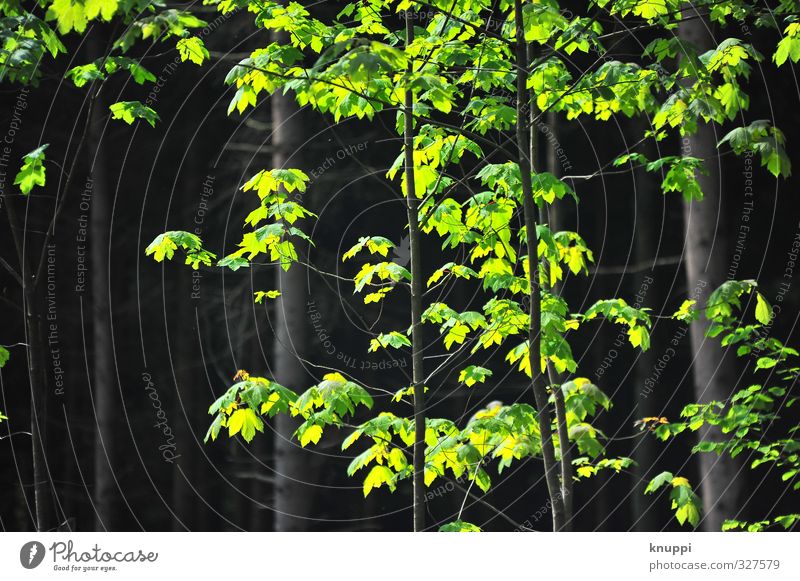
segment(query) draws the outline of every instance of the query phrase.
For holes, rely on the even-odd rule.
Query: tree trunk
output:
[[[110,306],[110,259],[111,192],[107,171],[108,161],[103,148],[104,110],[102,98],[98,96],[90,121],[91,183],[91,204],[89,226],[89,239],[91,284],[93,349],[92,368],[94,414],[96,421],[94,452],[94,498],[96,531],[116,530],[118,522],[118,488],[115,480],[116,446],[117,416],[120,410],[115,371]],[[95,58],[103,58],[99,48],[95,52]]]
[[[408,87],[405,92],[404,113],[404,142],[405,164],[404,170],[407,204],[411,275],[411,283],[412,375],[412,383],[414,390],[415,439],[413,447],[413,527],[415,532],[425,530],[425,485],[424,481],[426,416],[424,385],[422,325],[421,321],[423,292],[419,218],[419,201],[416,195],[413,152],[414,146],[413,93]],[[405,12],[406,47],[413,41],[413,14],[409,11]],[[412,74],[412,64],[409,62],[408,74]]]
[[[27,252],[29,247],[25,234],[25,225],[20,221],[16,211],[14,198],[6,197],[5,204],[20,263],[24,307],[26,352],[31,395],[31,417],[33,485],[35,508],[35,526],[37,531],[46,531],[54,529],[57,525],[55,506],[55,492],[47,461],[47,452],[48,386],[46,366],[46,345],[42,327],[43,323],[39,279],[32,269]]]
[[[31,426],[33,453],[33,468],[36,511],[36,528],[39,532],[52,530],[58,525],[55,508],[56,491],[53,483],[47,456],[48,444],[47,431],[48,415],[48,401],[45,355],[45,344],[42,331],[42,316],[39,306],[39,295],[36,291],[37,285],[26,280],[25,297],[26,330],[28,346],[29,374],[31,385]]]
[[[275,314],[274,376],[277,382],[295,391],[301,392],[308,387],[309,377],[299,356],[303,355],[307,341],[307,275],[306,268],[300,264],[294,264],[287,272],[277,265],[277,289],[282,293],[275,303]],[[305,451],[291,438],[298,424],[296,419],[284,414],[278,414],[276,418],[275,451],[275,530],[280,531],[306,531],[313,521],[297,517],[307,513],[313,501],[314,488],[303,484],[307,482],[313,482],[318,471],[312,452]],[[296,167],[303,164],[298,152],[305,130],[297,106],[291,95],[275,92],[271,98],[273,133],[273,160],[273,168]],[[298,256],[303,256],[298,248]]]
[[[538,241],[536,229],[536,208],[534,203],[531,177],[530,140],[527,113],[530,96],[527,90],[527,70],[528,66],[527,49],[524,37],[522,6],[521,0],[515,0],[517,79],[517,112],[516,137],[522,188],[523,206],[530,277],[530,320],[528,333],[530,366],[532,378],[532,387],[538,414],[538,421],[541,435],[545,477],[552,508],[553,530],[558,531],[564,527],[564,511],[559,479],[559,467],[556,461],[552,433],[552,416],[550,412],[545,378],[540,370],[541,338],[540,332],[541,320],[541,299],[538,272]]]
[[[564,524],[561,530],[567,532],[572,530],[573,475],[574,473],[572,464],[573,448],[569,438],[564,394],[560,386],[567,381],[566,375],[557,372],[551,362],[547,362],[547,374],[553,393],[558,436],[560,448],[560,492],[563,504],[564,516]],[[558,200],[554,200],[552,204],[539,206],[539,223],[547,224],[553,233],[559,232],[559,226],[556,222]],[[560,175],[555,148],[551,142],[544,148],[545,156],[545,171],[555,176]],[[530,160],[534,160],[539,149],[539,130],[532,125],[530,143]],[[553,111],[546,114],[548,130],[554,135],[557,119]],[[552,292],[560,296],[563,287],[562,280],[553,287]],[[535,101],[532,95],[531,102],[531,121],[534,121],[537,109],[533,105]]]
[[[716,146],[717,139],[712,125],[701,124],[696,134],[683,139],[682,154],[706,160],[704,166],[708,174],[698,174],[698,180],[705,198],[699,202],[684,202],[684,215],[686,259],[685,263],[688,291],[701,307],[706,305],[710,293],[726,280],[728,251],[727,230],[723,226],[721,174]],[[704,316],[690,326],[690,336],[693,355],[693,371],[695,398],[700,403],[713,401],[726,402],[736,385],[736,372],[734,359],[719,345],[719,340],[705,337],[710,324]],[[727,457],[709,453],[699,454],[701,494],[704,512],[702,525],[705,530],[719,531],[725,519],[736,516],[738,499],[741,491],[741,481],[737,480],[738,462]],[[679,33],[682,40],[692,43],[701,53],[713,46],[707,20],[698,17],[694,9],[687,9],[688,15],[695,18],[683,20],[679,27]],[[697,431],[700,440],[718,440],[722,435],[717,431],[707,427]]]

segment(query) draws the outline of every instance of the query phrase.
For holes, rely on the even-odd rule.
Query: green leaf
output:
[[[307,444],[312,443],[317,444],[319,441],[323,433],[323,427],[316,424],[312,424],[303,430],[300,436],[300,442],[302,447],[305,447]]]
[[[486,377],[492,376],[492,371],[486,368],[473,365],[471,365],[460,372],[458,380],[464,383],[468,388],[479,382],[481,383],[485,382]]]
[[[641,17],[647,20],[652,20],[661,16],[665,16],[669,13],[670,9],[667,5],[666,0],[641,0],[636,3],[633,9],[633,14]]]
[[[656,491],[660,488],[665,484],[671,482],[673,479],[673,473],[666,471],[664,471],[652,479],[648,484],[645,490],[645,494],[649,494]]]
[[[209,59],[209,53],[201,39],[195,36],[179,40],[176,45],[182,62],[189,61],[198,65],[202,65],[205,59]]]
[[[594,458],[604,453],[604,449],[597,436],[602,434],[599,431],[588,423],[578,423],[569,427],[568,433],[570,440],[573,440],[578,446],[580,452]]]
[[[152,255],[157,262],[173,259],[175,249],[182,248],[186,254],[185,264],[190,265],[196,270],[201,263],[209,267],[217,256],[203,248],[201,239],[194,234],[184,231],[168,231],[158,236],[146,247],[145,252],[147,256]]]
[[[86,8],[83,2],[75,0],[53,0],[47,12],[46,20],[56,20],[59,33],[63,35],[68,33],[73,30],[81,34],[86,28],[87,24]]]
[[[229,437],[234,437],[237,433],[241,433],[242,437],[249,443],[255,435],[256,431],[263,432],[263,422],[256,414],[254,410],[248,407],[236,409],[230,416],[227,421],[229,433]]]
[[[792,22],[785,30],[785,35],[778,44],[776,51],[772,57],[777,66],[781,66],[789,59],[793,62],[800,60],[800,23],[796,22]]]
[[[648,350],[650,343],[649,334],[647,330],[644,326],[636,326],[629,329],[628,334],[630,343],[634,347],[640,347],[644,351]]]
[[[727,134],[719,141],[718,147],[727,142],[733,151],[738,154],[749,151],[760,154],[761,165],[765,167],[776,177],[781,176],[785,178],[791,175],[791,162],[785,150],[785,137],[781,130],[771,125],[769,120],[757,120],[746,126],[734,129]]]
[[[776,366],[778,362],[776,359],[768,357],[760,357],[756,362],[756,369],[768,369],[772,368]]]
[[[800,514],[789,514],[787,515],[782,515],[774,518],[775,524],[778,524],[787,530],[793,526],[800,518]]]
[[[99,67],[101,64],[107,73],[112,74],[120,70],[127,70],[135,82],[141,85],[147,82],[154,82],[157,80],[155,75],[141,65],[139,61],[125,57],[113,57],[109,56],[104,59],[98,59],[94,64]]]
[[[672,489],[670,496],[672,503],[672,507],[676,512],[676,517],[681,525],[688,521],[693,526],[697,526],[700,520],[701,500],[693,491],[688,480],[684,477],[677,476],[671,479]]]
[[[755,316],[758,321],[766,326],[771,321],[772,313],[771,307],[764,298],[761,293],[756,293],[757,304],[756,305]]]
[[[369,352],[375,352],[382,348],[392,347],[393,348],[411,347],[411,342],[407,336],[397,331],[393,331],[387,334],[381,334],[370,342]]]
[[[91,64],[77,66],[69,70],[65,75],[66,78],[71,79],[76,87],[80,88],[93,81],[105,79],[105,76],[95,63],[89,63]]]
[[[26,195],[30,193],[34,186],[44,186],[46,178],[44,165],[45,157],[44,151],[46,150],[49,144],[43,144],[23,157],[23,163],[14,181],[14,185],[18,185],[22,193]]]
[[[698,317],[698,310],[694,308],[697,300],[688,299],[683,301],[679,309],[672,316],[673,318],[689,323],[697,319]]]
[[[342,451],[347,449],[364,433],[360,430],[356,430],[349,434],[342,443],[341,447]]]
[[[223,414],[218,413],[208,430],[203,441],[207,443],[210,438],[213,442],[217,439],[220,429],[221,429],[224,418]]]
[[[396,245],[386,238],[381,236],[373,236],[371,237],[361,237],[357,243],[342,255],[342,261],[345,261],[353,257],[364,249],[366,249],[372,254],[378,254],[385,257],[388,257],[388,251]]]
[[[692,503],[687,503],[676,510],[676,517],[680,524],[684,524],[687,520],[692,526],[696,526],[699,524],[700,516],[700,512],[697,506]]]
[[[4,367],[6,363],[7,363],[10,357],[10,353],[9,352],[5,347],[1,346],[0,347],[0,368]]]
[[[485,493],[490,489],[491,485],[491,479],[489,475],[483,468],[479,468],[476,473],[475,478],[475,482],[478,487]]]
[[[123,101],[112,104],[109,108],[114,119],[120,119],[131,125],[137,119],[143,119],[153,127],[159,118],[158,114],[151,108],[138,101]]]
[[[368,474],[363,483],[363,493],[365,497],[375,488],[378,488],[385,484],[389,487],[391,491],[395,490],[396,486],[394,482],[394,473],[389,467],[381,465],[375,465]]]
[[[85,13],[87,20],[93,20],[100,16],[105,21],[110,21],[114,15],[118,8],[119,0],[85,0],[84,4],[85,8]]]
[[[692,448],[692,452],[712,452],[717,450],[720,446],[720,444],[716,442],[706,441],[701,441]]]
[[[747,526],[747,522],[729,519],[723,522],[722,531],[725,532],[733,530],[745,528]]]

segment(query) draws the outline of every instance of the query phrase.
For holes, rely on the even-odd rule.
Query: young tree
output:
[[[393,262],[365,263],[354,279],[357,291],[373,286],[364,303],[380,302],[403,280],[410,281],[411,338],[400,330],[382,334],[372,341],[370,349],[411,347],[413,364],[412,386],[398,392],[397,399],[414,394],[414,421],[386,412],[358,427],[342,446],[348,447],[363,434],[372,438],[373,445],[351,463],[350,473],[372,464],[363,484],[365,494],[384,484],[393,490],[399,480],[413,477],[415,530],[424,529],[422,478],[428,485],[448,469],[486,491],[492,482],[483,464],[500,457],[500,469],[525,456],[542,456],[555,531],[565,527],[563,472],[557,456],[568,443],[556,440],[573,438],[581,454],[578,473],[587,477],[602,468],[623,469],[630,459],[605,459],[592,466],[590,459],[602,455],[601,435],[585,420],[610,403],[598,388],[581,378],[551,388],[562,391],[554,399],[560,420],[555,431],[545,371],[549,362],[560,372],[577,369],[564,333],[602,315],[627,326],[632,345],[647,348],[648,314],[618,299],[600,302],[583,314],[570,317],[565,301],[548,291],[562,276],[562,264],[577,275],[592,255],[575,232],[553,232],[539,222],[537,208],[574,193],[551,173],[532,173],[529,116],[532,89],[541,108],[579,111],[586,106],[542,82],[549,68],[560,66],[549,57],[528,62],[529,42],[544,44],[557,35],[570,53],[581,44],[574,36],[589,33],[594,42],[597,28],[589,18],[566,19],[555,4],[506,6],[500,21],[505,21],[505,34],[487,32],[487,15],[476,14],[475,23],[454,15],[456,6],[442,7],[417,37],[412,2],[396,5],[404,14],[404,27],[398,31],[386,27],[380,13],[389,3],[349,4],[334,23],[323,23],[299,5],[261,4],[258,20],[265,27],[289,33],[289,44],[271,44],[240,63],[228,77],[239,88],[231,106],[242,110],[255,103],[260,90],[293,89],[299,102],[340,117],[371,116],[388,107],[396,108],[405,150],[388,173],[391,179],[403,168],[411,253],[411,273]],[[368,392],[341,374],[330,374],[300,397],[269,379],[251,377],[233,386],[209,411],[216,416],[208,435],[214,440],[223,427],[250,440],[263,426],[259,415],[290,411],[306,420],[295,432],[302,445],[318,440],[325,425],[343,425],[359,403],[372,407]],[[441,370],[458,361],[466,347],[490,349],[521,333],[528,337],[505,358],[530,377],[537,408],[524,404],[499,406],[476,415],[463,429],[450,420],[425,418],[424,389]],[[424,306],[418,231],[441,235],[444,248],[463,248],[480,270],[452,261],[435,271],[427,285],[435,288],[456,279],[479,279],[489,298],[478,311],[457,312],[441,301]],[[279,187],[304,188],[303,172],[280,169],[258,173],[243,189],[258,191],[261,203],[247,220],[253,227],[270,216],[291,222],[305,211],[286,201]],[[238,251],[222,259],[218,265],[240,268],[262,252],[287,268],[297,255],[290,237],[302,235],[277,221],[245,235]],[[428,376],[423,377],[420,326],[424,322],[440,324],[445,348],[453,354]],[[208,257],[200,242],[179,231],[160,235],[147,250],[161,260],[179,246],[187,250],[189,262]],[[482,156],[485,148],[509,161],[484,165],[458,181],[451,176],[467,151]],[[384,237],[365,237],[343,257],[352,258],[363,251],[386,256],[393,243]],[[459,381],[469,386],[486,381],[491,369],[471,364],[459,372]],[[460,202],[450,195],[468,178],[490,189]],[[456,104],[464,108],[462,126],[454,126],[445,119]],[[514,130],[510,144],[487,139],[488,132]],[[321,56],[311,67],[298,66],[302,49]],[[396,438],[414,450],[411,466]],[[515,232],[528,259],[519,260]],[[452,528],[470,529],[458,516]],[[486,98],[498,89],[506,95]]]
[[[602,315],[626,326],[632,346],[647,349],[650,317],[621,299],[600,301],[582,314],[569,315],[567,304],[548,290],[561,276],[562,264],[578,274],[592,255],[576,232],[553,232],[538,222],[537,208],[574,193],[551,173],[532,173],[529,129],[545,113],[558,110],[571,118],[589,114],[602,121],[619,112],[629,116],[653,114],[654,129],[643,136],[663,140],[674,127],[683,135],[695,133],[700,119],[721,123],[742,110],[742,98],[720,100],[718,94],[743,95],[739,79],[749,73],[748,62],[761,56],[738,39],[728,39],[704,54],[678,61],[671,73],[665,68],[686,47],[667,34],[651,43],[643,55],[652,65],[598,58],[575,78],[560,55],[592,50],[607,55],[620,31],[605,32],[598,20],[600,12],[641,21],[646,28],[666,31],[683,18],[677,2],[592,2],[587,16],[565,17],[556,1],[533,4],[430,3],[433,14],[427,27],[414,26],[420,3],[374,1],[347,5],[334,22],[323,22],[301,5],[258,4],[257,23],[289,34],[289,43],[269,45],[235,67],[228,78],[239,88],[231,106],[242,110],[256,103],[260,91],[293,90],[300,102],[337,118],[371,116],[395,107],[405,149],[388,174],[391,179],[403,168],[411,249],[411,273],[393,262],[365,263],[355,277],[356,291],[375,286],[364,302],[380,302],[405,279],[411,282],[411,339],[402,330],[382,334],[372,341],[370,349],[410,347],[415,361],[412,387],[398,391],[397,398],[414,394],[414,421],[386,412],[356,427],[343,444],[344,449],[364,435],[374,443],[351,463],[350,474],[372,464],[364,482],[364,494],[384,485],[394,490],[399,480],[414,477],[415,529],[423,528],[420,476],[429,484],[448,470],[487,491],[491,481],[483,465],[498,457],[500,469],[525,456],[542,456],[555,531],[565,527],[562,485],[565,475],[556,458],[564,447],[564,422],[583,457],[574,459],[578,477],[588,477],[605,467],[619,470],[631,464],[630,459],[602,459],[601,434],[585,420],[610,401],[594,386],[579,378],[552,388],[565,394],[561,437],[556,439],[545,374],[549,362],[559,371],[577,371],[565,334]],[[332,374],[300,396],[266,378],[250,378],[231,387],[209,410],[216,417],[208,435],[214,440],[223,427],[250,440],[263,425],[259,415],[289,412],[306,420],[295,432],[302,445],[318,440],[326,425],[344,426],[358,404],[373,406],[367,391],[341,374]],[[526,330],[527,340],[510,351],[506,359],[531,377],[536,408],[518,403],[484,410],[463,428],[447,419],[424,418],[424,388],[466,348],[491,348]],[[448,249],[462,246],[478,270],[453,261],[435,271],[428,284],[435,287],[457,278],[478,278],[489,297],[479,311],[458,312],[441,302],[432,302],[423,313],[418,228],[425,232],[436,231]],[[276,221],[245,235],[239,251],[221,260],[219,265],[239,268],[265,251],[282,265],[297,259],[290,237],[300,235]],[[696,174],[701,158],[668,156],[653,161],[629,149],[615,160],[618,165],[632,161],[652,171],[665,169],[664,192],[679,191],[689,200],[703,196]],[[248,221],[253,227],[268,216],[284,219],[280,185],[303,188],[303,173],[274,170],[257,174],[243,189],[256,189],[262,202]],[[446,350],[459,345],[445,363],[423,378],[419,327],[422,322],[440,324]],[[452,178],[466,151],[502,160],[483,164],[473,177],[490,190],[460,202],[450,195],[474,175]],[[199,240],[187,240],[185,233],[165,233],[147,249],[161,259],[180,245],[194,262],[204,251]],[[683,478],[671,477],[676,512],[680,521],[699,522],[697,499]],[[787,172],[779,138],[767,145],[748,139],[736,142],[736,150],[756,149],[773,173]],[[758,17],[760,8],[697,4],[716,21]],[[366,237],[343,256],[346,260],[363,251],[385,256],[393,244],[384,237]],[[492,370],[471,364],[458,374],[467,386],[486,381]],[[388,27],[387,7],[404,12],[404,28]],[[528,42],[547,47],[542,56],[529,61]],[[474,530],[458,516],[445,530]],[[449,117],[457,107],[463,124],[454,126]],[[516,231],[527,259],[517,259]],[[414,446],[412,465],[408,465],[404,446]],[[763,128],[763,138],[780,135],[775,128]],[[531,119],[526,113],[535,102],[541,112]],[[487,24],[494,19],[504,23],[498,33]],[[487,139],[488,132],[500,131],[500,141]],[[514,228],[521,208],[523,224]],[[290,216],[303,211],[291,205]]]

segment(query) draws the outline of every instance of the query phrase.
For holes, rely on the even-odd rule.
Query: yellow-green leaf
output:
[[[772,314],[770,306],[764,298],[761,293],[757,293],[756,296],[757,302],[756,306],[755,315],[756,319],[761,323],[765,325],[771,321]]]
[[[302,447],[304,447],[310,443],[318,443],[322,435],[323,431],[323,427],[315,424],[310,426],[304,431],[300,437],[300,442]]]

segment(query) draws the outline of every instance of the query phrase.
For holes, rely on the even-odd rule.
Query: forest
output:
[[[5,531],[566,531],[794,531],[800,529],[800,203],[797,199],[800,131],[800,1],[781,0],[0,0],[0,530]]]

